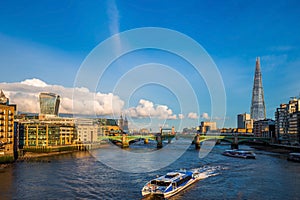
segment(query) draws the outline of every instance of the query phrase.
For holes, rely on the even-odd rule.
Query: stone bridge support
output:
[[[238,138],[239,137],[235,136],[231,145],[231,149],[238,149]]]
[[[200,149],[200,136],[201,138],[200,134],[198,134],[194,137],[194,141],[193,141],[195,145],[196,150],[197,149]]]
[[[144,138],[144,144],[148,144],[149,143],[149,139],[148,138]]]
[[[129,142],[128,142],[126,134],[123,134],[122,137],[122,148],[128,148],[129,146]]]
[[[163,146],[162,139],[162,135],[163,134],[159,133],[156,135],[157,147],[158,148],[162,148]]]

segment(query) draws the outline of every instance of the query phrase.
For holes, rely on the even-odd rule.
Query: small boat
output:
[[[289,161],[300,162],[300,153],[289,153],[289,155],[287,159]]]
[[[249,159],[255,159],[256,155],[251,151],[239,150],[233,149],[235,150],[226,150],[225,152],[221,153],[226,156],[235,157]]]
[[[201,173],[201,171],[197,170],[191,171],[182,170],[178,171],[170,172],[165,175],[152,180],[145,184],[145,185],[142,189],[142,195],[145,196],[151,195],[158,196],[165,198],[171,197],[189,186],[199,180],[202,179],[206,178],[205,174]]]

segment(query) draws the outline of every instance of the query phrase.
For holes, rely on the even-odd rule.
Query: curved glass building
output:
[[[40,108],[40,114],[43,115],[53,115],[58,116],[60,100],[60,96],[56,94],[52,93],[41,93],[39,94]]]

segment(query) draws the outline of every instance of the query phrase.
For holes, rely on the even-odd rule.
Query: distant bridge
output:
[[[115,143],[119,143],[122,147],[122,148],[126,148],[129,147],[130,144],[140,140],[144,140],[145,143],[148,143],[149,140],[152,140],[157,141],[157,147],[160,148],[162,147],[162,141],[164,140],[168,140],[169,144],[171,141],[175,136],[175,134],[166,134],[156,133],[158,134],[140,135],[132,135],[124,134],[113,136],[101,136],[97,138],[100,140],[109,140]]]
[[[198,134],[194,135],[172,134],[166,134],[156,133],[158,134],[140,135],[132,135],[124,134],[113,136],[101,136],[97,139],[102,140],[108,140],[120,145],[123,148],[127,148],[131,144],[138,141],[143,140],[147,144],[149,140],[153,140],[157,142],[157,147],[160,148],[163,146],[161,141],[168,140],[169,144],[174,137],[178,138],[181,137],[186,138],[190,138],[193,143],[197,149],[200,148],[202,142],[212,140],[217,141],[215,142],[225,141],[230,143],[232,148],[233,148],[237,149],[239,144],[250,141],[259,141],[268,144],[272,143],[271,142],[271,138],[260,137],[256,137],[252,135],[226,135],[206,135]]]
[[[250,141],[259,141],[268,144],[272,143],[271,142],[271,138],[259,137],[243,135],[205,135],[197,134],[194,138],[193,144],[194,143],[196,148],[200,148],[201,141],[202,142],[209,140],[222,141],[226,141],[230,143],[231,143],[231,147],[235,149],[238,149],[238,144],[239,144]]]

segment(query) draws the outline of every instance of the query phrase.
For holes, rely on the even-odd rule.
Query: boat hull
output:
[[[255,159],[256,157],[256,156],[253,152],[247,151],[240,151],[232,150],[228,150],[224,152],[221,154],[226,156],[240,158],[247,159]]]
[[[300,162],[300,153],[290,153],[287,159],[288,161],[299,162]]]

